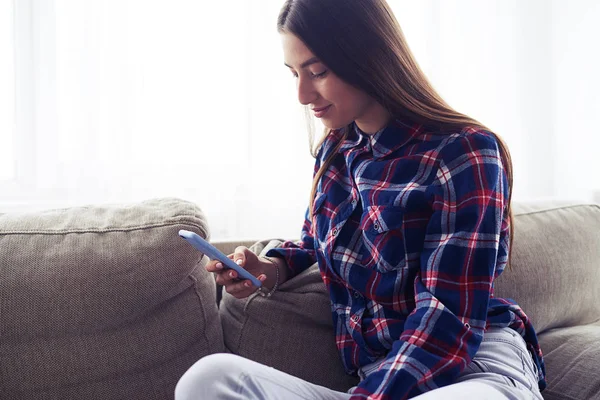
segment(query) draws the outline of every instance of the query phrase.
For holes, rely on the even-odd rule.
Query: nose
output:
[[[315,89],[310,79],[302,77],[298,77],[297,84],[298,96],[299,102],[303,105],[307,105],[313,102],[318,96],[318,94]]]

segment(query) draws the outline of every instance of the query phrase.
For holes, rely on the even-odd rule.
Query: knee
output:
[[[231,390],[231,384],[237,382],[239,375],[243,372],[240,366],[240,357],[236,355],[224,353],[219,353],[206,356],[201,359],[191,366],[178,381],[175,390],[175,400],[182,400],[203,399],[207,398],[214,399],[224,398],[221,394],[227,389]]]

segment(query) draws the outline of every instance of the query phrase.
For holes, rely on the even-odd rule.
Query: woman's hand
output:
[[[242,246],[236,248],[233,254],[227,256],[260,280],[265,288],[269,290],[275,285],[278,274],[275,269],[279,267],[279,284],[286,280],[285,268],[280,268],[284,260],[275,260],[271,258],[267,259],[258,257],[246,247]],[[238,274],[234,269],[225,268],[221,262],[217,260],[211,260],[206,266],[207,271],[215,273],[216,277],[216,283],[223,286],[228,293],[239,299],[247,297],[258,289],[250,280],[238,279]]]

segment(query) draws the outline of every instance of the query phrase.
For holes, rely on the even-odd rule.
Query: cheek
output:
[[[339,92],[335,103],[336,109],[341,118],[348,119],[352,121],[362,114],[364,110],[368,107],[369,99],[361,93],[359,93],[355,90],[346,90],[343,92]]]
[[[368,105],[368,96],[359,90],[334,77],[331,78],[320,90],[321,95],[328,103],[332,103],[334,106],[330,115],[325,116],[322,121],[329,128],[336,129],[351,123],[360,115]]]

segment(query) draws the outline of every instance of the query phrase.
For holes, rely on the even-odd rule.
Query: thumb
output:
[[[248,264],[248,263],[252,264],[257,257],[254,253],[244,246],[239,246],[235,248],[233,260],[239,265],[244,266]]]

